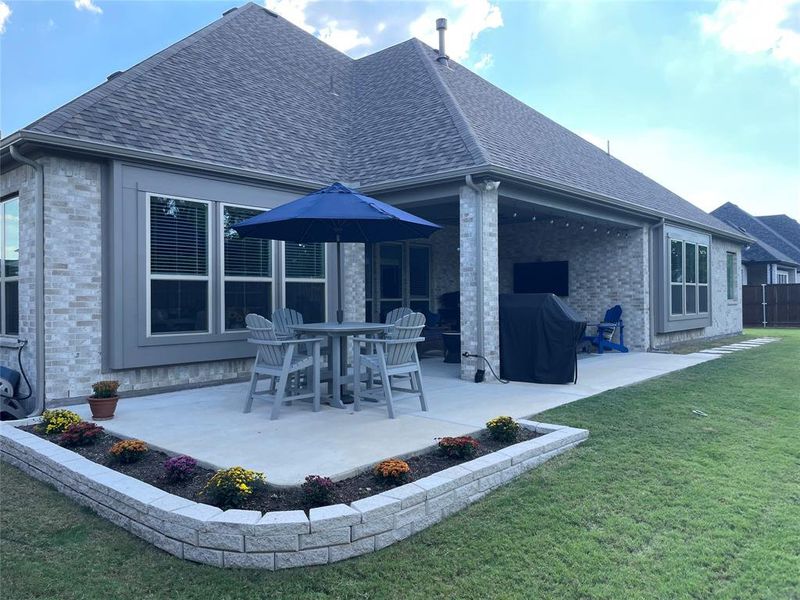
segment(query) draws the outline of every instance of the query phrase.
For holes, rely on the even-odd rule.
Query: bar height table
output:
[[[344,408],[342,401],[342,388],[350,381],[347,372],[347,337],[357,335],[374,335],[388,330],[392,325],[377,323],[355,322],[324,322],[289,325],[290,329],[298,335],[327,336],[330,341],[330,367],[332,374],[333,397],[330,405],[339,408]]]

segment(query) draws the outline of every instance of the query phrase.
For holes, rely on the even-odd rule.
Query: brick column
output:
[[[342,253],[343,265],[342,269],[343,279],[343,309],[345,321],[356,321],[361,322],[365,320],[365,271],[364,244],[358,243],[342,243]]]
[[[460,222],[460,293],[461,351],[484,355],[499,375],[498,238],[498,181],[486,181],[477,185],[478,191],[467,185],[461,187],[459,198]],[[487,369],[486,382],[495,381],[481,359],[462,359],[461,379],[473,380],[476,368]]]

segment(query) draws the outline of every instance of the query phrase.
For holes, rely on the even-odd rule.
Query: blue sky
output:
[[[582,1],[505,2],[489,0],[451,0],[444,2],[334,2],[306,0],[265,0],[268,7],[355,58],[416,35],[435,46],[435,17],[449,17],[448,49],[451,56],[556,121],[603,147],[609,139],[612,153],[707,211],[728,200],[755,214],[787,213],[800,220],[800,2],[785,0],[724,0],[717,2]],[[211,22],[236,1],[68,0],[58,1],[0,0],[0,126],[5,136],[105,80],[106,75],[128,67]]]

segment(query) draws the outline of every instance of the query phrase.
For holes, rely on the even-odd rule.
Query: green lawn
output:
[[[767,334],[783,337],[780,342],[730,355],[663,378],[599,395],[542,414],[540,420],[589,428],[592,437],[583,445],[491,495],[461,513],[411,539],[373,555],[324,567],[273,573],[223,570],[183,562],[156,550],[7,465],[2,467],[0,530],[0,593],[3,598],[345,598],[780,598],[800,597],[800,330],[769,330]],[[708,418],[692,415],[693,407],[708,413]]]

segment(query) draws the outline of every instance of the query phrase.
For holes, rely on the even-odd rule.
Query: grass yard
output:
[[[800,330],[767,330],[765,335],[782,336],[783,341],[740,352],[656,380],[594,396],[539,415],[540,420],[589,428],[592,436],[582,446],[550,462],[439,525],[376,554],[324,567],[273,573],[223,570],[183,562],[151,547],[5,464],[1,467],[0,584],[3,598],[205,598],[554,598],[800,598]],[[692,408],[702,409],[709,417],[693,416]]]

